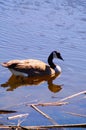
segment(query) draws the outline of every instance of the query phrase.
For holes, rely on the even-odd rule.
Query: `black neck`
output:
[[[53,62],[53,53],[51,53],[48,58],[48,64],[49,64],[51,68],[55,69],[56,66]]]

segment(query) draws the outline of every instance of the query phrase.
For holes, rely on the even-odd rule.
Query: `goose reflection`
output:
[[[6,92],[7,91],[14,91],[16,88],[24,86],[29,86],[36,85],[36,86],[44,82],[47,82],[48,86],[48,88],[50,91],[55,93],[60,91],[62,89],[61,85],[59,85],[53,84],[53,80],[60,75],[60,73],[57,75],[55,75],[51,77],[51,76],[37,77],[31,77],[27,78],[22,76],[18,76],[12,75],[8,80],[8,81],[2,84],[1,83],[1,87],[2,87],[6,88],[7,86]]]

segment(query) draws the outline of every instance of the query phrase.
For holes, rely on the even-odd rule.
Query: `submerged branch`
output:
[[[27,106],[33,106],[31,105],[38,106],[59,106],[64,105],[69,103],[67,102],[45,102],[47,103],[43,103],[31,104],[27,104]]]
[[[21,114],[13,116],[8,117],[7,119],[10,120],[20,118],[24,118],[28,116],[30,114],[27,113],[25,114]]]
[[[86,119],[86,115],[79,114],[79,113],[67,112],[65,110],[65,113],[72,115],[81,117],[85,117]]]
[[[7,114],[12,113],[16,113],[18,111],[10,110],[0,110],[0,114]]]
[[[23,128],[27,128],[27,130],[32,129],[43,129],[56,128],[86,128],[86,124],[67,124],[63,125],[56,125],[42,126],[28,126]]]
[[[65,101],[72,98],[76,97],[82,94],[85,94],[86,92],[86,91],[81,91],[81,92],[74,94],[59,100],[60,101],[52,102],[43,103],[31,104],[27,104],[27,106],[35,105],[36,106],[59,106],[64,105],[69,103],[67,102],[63,102]]]
[[[71,95],[60,100],[60,102],[63,101],[73,98],[82,94],[85,94],[86,92],[86,91],[81,91],[81,92]]]
[[[81,123],[83,124],[69,124],[59,125],[55,125],[41,126],[8,126],[0,125],[0,130],[1,128],[6,129],[10,129],[8,130],[12,129],[10,130],[18,128],[24,130],[28,130],[39,129],[43,129],[56,128],[86,128],[86,123]]]
[[[34,129],[47,128],[47,129],[50,128],[72,128],[76,127],[77,128],[82,128],[80,127],[85,128],[86,128],[86,124],[67,124],[63,125],[55,125],[43,126],[34,126],[24,127],[30,129],[32,129],[30,128]]]
[[[43,112],[38,108],[34,105],[31,105],[32,109],[33,108],[42,115],[48,119],[50,120],[48,121],[50,121],[55,125],[57,125],[57,123],[49,116]]]

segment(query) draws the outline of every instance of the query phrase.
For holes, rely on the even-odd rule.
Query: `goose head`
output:
[[[59,60],[64,60],[61,55],[60,52],[54,51],[49,55],[48,60],[48,64],[49,64],[51,68],[55,70],[55,72],[61,72],[61,67],[59,65],[55,65],[53,61],[54,58],[61,59]]]

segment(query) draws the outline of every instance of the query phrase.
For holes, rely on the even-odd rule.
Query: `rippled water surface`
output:
[[[47,57],[53,50],[57,50],[61,52],[63,59],[64,57],[64,62],[55,59],[54,61],[60,65],[62,69],[62,72],[60,76],[56,78],[50,83],[46,80],[47,81],[41,80],[34,83],[31,79],[27,82],[28,81],[22,82],[20,78],[19,80],[14,77],[11,77],[11,74],[8,69],[4,68],[0,65],[0,109],[12,110],[16,110],[18,114],[25,113],[29,113],[29,115],[21,125],[48,125],[52,123],[49,120],[45,118],[30,107],[25,105],[26,104],[30,103],[47,102],[51,102],[58,101],[61,99],[76,93],[86,90],[86,0],[79,0],[78,1],[72,0],[30,0],[1,0],[0,3],[0,62],[5,62],[14,59],[26,59],[30,58],[37,59],[41,60],[47,63]],[[70,100],[68,105],[59,106],[53,107],[40,107],[41,111],[42,110],[60,124],[82,123],[86,123],[86,117],[74,116],[65,112],[76,113],[83,115],[86,115],[86,94],[81,94],[83,95],[77,97]],[[13,120],[9,121],[7,119],[8,116],[12,116],[17,114],[10,114],[6,115],[1,115],[0,123],[6,124],[10,125],[12,123],[17,124],[18,119]]]

